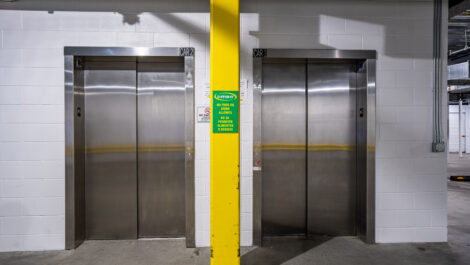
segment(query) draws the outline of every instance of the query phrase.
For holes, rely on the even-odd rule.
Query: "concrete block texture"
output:
[[[64,249],[64,112],[63,91],[64,79],[62,50],[64,46],[116,46],[139,47],[191,46],[196,48],[196,106],[208,105],[207,91],[210,77],[209,30],[210,15],[208,1],[40,1],[24,1],[0,4],[0,251]],[[241,106],[241,186],[241,245],[252,245],[252,118],[253,114],[252,87],[252,48],[365,49],[378,50],[377,79],[377,227],[377,242],[405,242],[446,241],[446,219],[445,154],[432,154],[430,150],[431,137],[432,49],[432,1],[312,1],[242,0],[241,4],[240,35],[241,44],[240,77],[248,87]],[[196,244],[201,247],[210,245],[210,172],[209,125],[196,123],[196,171]]]

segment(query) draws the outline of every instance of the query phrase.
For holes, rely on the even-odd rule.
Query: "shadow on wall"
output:
[[[432,27],[433,7],[429,2],[407,2],[407,8],[399,7],[399,3],[391,1],[358,1],[353,3],[347,0],[335,0],[325,1],[303,0],[286,1],[282,0],[241,0],[240,9],[242,13],[257,15],[258,29],[250,31],[250,34],[258,39],[258,47],[269,48],[365,49],[378,50],[380,54],[394,58],[423,58],[432,59]],[[135,25],[140,23],[140,16],[150,14],[174,27],[184,29],[184,32],[204,32],[204,30],[176,15],[171,15],[167,13],[209,13],[210,7],[210,0],[137,0],[130,1],[122,0],[45,0],[40,1],[32,0],[23,0],[11,3],[6,2],[0,3],[0,9],[23,10],[40,10],[52,13],[56,11],[111,12],[117,12],[123,15],[123,24]],[[424,6],[429,12],[422,12]]]
[[[320,1],[298,0],[293,1],[273,0],[256,0],[258,7],[241,11],[259,13],[259,30],[249,33],[258,37],[259,41],[259,47],[268,48],[284,48],[289,47],[293,48],[338,49],[360,49],[377,50],[379,54],[394,58],[417,58],[432,59],[433,27],[433,4],[428,2],[361,1],[334,0],[330,1]]]

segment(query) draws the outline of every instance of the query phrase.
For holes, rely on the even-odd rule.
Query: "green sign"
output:
[[[213,133],[238,133],[239,104],[238,91],[213,91],[212,111],[213,125]]]

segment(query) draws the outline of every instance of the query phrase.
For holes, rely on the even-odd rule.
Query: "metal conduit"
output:
[[[445,143],[442,138],[442,129],[441,118],[442,112],[441,107],[442,95],[441,97],[442,87],[442,71],[441,48],[442,15],[442,0],[434,0],[433,41],[434,74],[433,105],[433,133],[432,152],[445,152]]]
[[[462,134],[463,136],[462,129],[463,131],[462,124],[462,99],[459,99],[459,106],[458,119],[459,127],[458,125],[459,135],[458,133],[459,139],[458,137],[459,141],[458,143],[459,145],[459,158],[462,158]]]

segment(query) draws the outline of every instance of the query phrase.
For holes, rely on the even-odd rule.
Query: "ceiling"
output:
[[[449,2],[448,36],[449,64],[470,60],[470,49],[465,50],[466,45],[470,48],[470,0],[454,0]]]
[[[448,64],[450,65],[458,63],[462,63],[470,60],[470,0],[454,0],[449,2],[448,34]],[[461,75],[463,77],[458,80],[448,80],[449,104],[455,104],[462,96],[470,97],[470,79],[465,77],[469,74],[468,64],[462,64],[465,73]],[[455,68],[449,67],[449,70],[460,72],[460,67]]]
[[[465,35],[467,35],[467,46],[470,46],[470,10],[462,12],[458,15],[449,18],[448,27],[448,47],[449,51],[456,51],[465,48]]]

